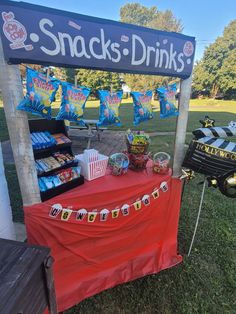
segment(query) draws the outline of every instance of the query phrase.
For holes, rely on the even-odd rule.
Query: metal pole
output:
[[[179,177],[181,174],[181,168],[185,153],[185,146],[184,148],[185,142],[186,134],[188,118],[189,103],[191,92],[191,88],[192,76],[190,76],[190,77],[186,79],[181,81],[180,88],[179,110],[179,114],[177,122],[175,141],[174,155],[173,166],[173,177]]]
[[[201,211],[204,197],[206,184],[206,179],[205,179],[203,184],[202,195],[201,193],[201,198],[200,202],[199,207],[197,218],[194,231],[191,242],[188,253],[188,256],[190,256],[191,252],[195,237],[199,221]]]
[[[23,93],[19,67],[15,65],[9,65],[5,62],[1,39],[0,40],[0,87],[2,94],[5,114],[12,148],[22,197],[24,205],[31,205],[35,203],[41,202],[33,154],[28,123],[27,115],[25,112],[17,110],[16,107],[23,98]]]

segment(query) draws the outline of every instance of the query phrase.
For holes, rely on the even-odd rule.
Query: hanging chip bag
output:
[[[29,112],[33,114],[39,115],[47,119],[51,119],[51,103],[54,101],[56,93],[60,84],[58,80],[53,78],[49,76],[48,81],[46,75],[43,74],[28,67],[26,71],[27,85],[27,93],[24,99],[20,103],[17,107],[17,109]]]
[[[111,92],[107,90],[98,90],[98,94],[100,101],[99,121],[98,124],[99,126],[104,125],[111,125],[113,124],[118,126],[122,125],[119,117],[119,107],[121,103],[123,94],[123,91]]]
[[[153,91],[149,90],[144,93],[136,92],[131,92],[131,95],[133,99],[134,115],[134,122],[133,120],[134,125],[137,125],[141,123],[142,122],[147,121],[153,118],[152,106],[151,104],[152,96],[152,92]]]
[[[76,122],[79,124],[84,125],[83,117],[85,105],[90,93],[90,88],[85,87],[81,86],[76,86],[70,83],[64,82],[62,82],[62,101],[61,105],[60,110],[56,118],[58,120],[68,120],[72,122]]]
[[[176,83],[172,84],[171,84],[166,87],[161,87],[157,89],[160,101],[160,118],[166,118],[172,116],[178,116],[179,113],[177,108],[175,107],[177,87],[176,88]]]

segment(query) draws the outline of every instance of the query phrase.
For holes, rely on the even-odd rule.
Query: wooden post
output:
[[[23,98],[23,93],[19,67],[16,65],[9,65],[5,62],[1,39],[0,40],[0,89],[2,93],[5,114],[12,148],[22,197],[24,205],[31,205],[35,203],[41,202],[37,178],[32,147],[28,123],[27,114],[24,112],[16,109],[17,106]]]
[[[181,168],[185,153],[185,146],[184,148],[185,142],[186,134],[188,118],[189,103],[191,92],[192,75],[190,77],[186,79],[181,81],[180,88],[179,110],[179,114],[177,122],[176,132],[175,139],[174,158],[173,165],[173,177],[179,177],[181,174]]]

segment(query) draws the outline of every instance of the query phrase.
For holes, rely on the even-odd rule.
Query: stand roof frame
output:
[[[6,119],[24,206],[41,202],[27,118],[27,113],[15,109],[23,96],[23,91],[18,64],[23,62],[72,67],[79,67],[119,72],[174,76],[181,78],[180,86],[179,109],[176,131],[173,168],[173,176],[178,177],[181,173],[181,167],[184,156],[184,148],[188,116],[188,110],[191,91],[191,74],[193,66],[195,43],[195,38],[180,34],[160,31],[108,20],[95,18],[29,4],[22,2],[14,2],[3,0],[0,5],[0,11],[2,18],[0,30],[0,88],[2,92]],[[70,49],[63,47],[63,36],[73,40],[85,45],[80,58],[76,47],[71,44]],[[12,33],[12,27],[19,31],[20,40],[13,40]],[[34,13],[36,18],[32,19],[32,10]],[[27,31],[35,31],[28,36]],[[53,50],[54,56],[50,55]],[[87,65],[89,60],[91,66]],[[62,32],[65,27],[66,32]]]

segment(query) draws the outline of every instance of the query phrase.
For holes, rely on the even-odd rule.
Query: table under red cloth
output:
[[[171,178],[171,172],[167,175],[153,174],[150,170],[141,172],[130,171],[122,177],[117,177],[110,175],[94,180],[42,203],[24,208],[28,243],[49,246],[55,259],[54,270],[56,293],[59,311],[64,311],[86,298],[111,287],[146,275],[155,273],[173,266],[181,262],[182,258],[177,252],[177,235],[182,186],[181,180]],[[76,221],[76,212],[72,213],[68,221],[62,221],[59,214],[56,218],[50,218],[49,213],[52,205],[59,203],[65,208],[70,208],[75,211],[83,208],[90,212],[95,210],[99,212],[105,208],[110,211],[116,208],[121,208],[123,204],[132,204],[145,195],[150,195],[150,204],[146,206],[142,203],[141,209],[137,210],[131,205],[128,214],[124,216],[120,210],[118,218],[113,218],[110,212],[106,221],[100,221],[98,214],[94,222],[89,222],[86,217],[81,221]],[[160,188],[161,182],[167,182],[168,190],[164,193]],[[155,189],[159,189],[159,197],[154,199],[151,194]]]

